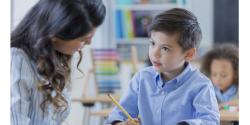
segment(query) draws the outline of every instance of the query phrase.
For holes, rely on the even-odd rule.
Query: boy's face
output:
[[[191,60],[195,53],[195,49],[193,48],[184,52],[183,51],[180,45],[178,44],[177,39],[178,35],[177,34],[169,35],[163,32],[157,31],[152,31],[151,34],[151,38],[149,50],[149,55],[150,61],[151,61],[154,68],[157,72],[164,73],[165,75],[169,75],[171,78],[171,75],[177,75],[183,68],[185,60],[186,61],[187,61]]]
[[[211,79],[215,86],[216,86],[221,89],[219,90],[225,91],[233,84],[234,78],[234,72],[232,64],[229,60],[223,59],[214,59],[211,64],[211,73],[210,75]]]

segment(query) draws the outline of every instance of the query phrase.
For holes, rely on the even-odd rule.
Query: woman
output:
[[[73,53],[79,52],[80,56],[78,66],[82,58],[81,48],[90,43],[96,29],[103,21],[106,13],[105,8],[101,0],[41,0],[36,4],[35,4],[12,33],[11,36],[11,125],[57,125],[62,123],[69,113],[70,103],[69,78],[71,69],[70,68],[70,63]]]

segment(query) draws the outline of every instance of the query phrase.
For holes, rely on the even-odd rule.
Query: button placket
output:
[[[156,111],[156,123],[160,125],[161,124],[162,116],[161,118],[162,113],[162,109],[163,103],[165,96],[165,92],[162,90],[160,91],[158,96],[160,96],[158,98],[160,103],[156,104],[159,106],[157,107],[155,113]]]

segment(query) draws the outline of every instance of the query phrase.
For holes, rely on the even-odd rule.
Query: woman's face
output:
[[[215,86],[216,86],[221,89],[219,90],[225,91],[232,85],[235,77],[234,76],[234,72],[232,63],[228,60],[224,59],[214,59],[211,64],[211,74],[210,74],[212,82],[213,82]]]
[[[84,36],[71,40],[67,40],[67,41],[57,38],[52,38],[52,43],[55,50],[60,52],[64,54],[71,55],[72,55],[76,52],[81,50],[84,46],[90,44],[91,42],[91,40],[94,35],[96,31],[96,29],[93,29],[93,30]]]

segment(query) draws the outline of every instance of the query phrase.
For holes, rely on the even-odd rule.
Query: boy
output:
[[[184,9],[175,8],[161,13],[155,17],[149,27],[149,31],[151,39],[149,50],[149,57],[153,66],[144,69],[135,74],[129,85],[127,92],[123,96],[120,101],[120,103],[128,112],[134,119],[140,114],[140,124],[145,125],[219,125],[219,110],[211,81],[198,70],[191,66],[189,62],[195,55],[196,51],[201,39],[202,33],[196,18],[192,13]],[[116,106],[106,120],[106,124],[119,125],[133,125],[133,124]]]

